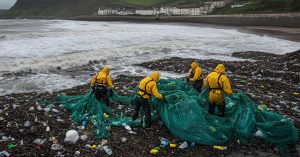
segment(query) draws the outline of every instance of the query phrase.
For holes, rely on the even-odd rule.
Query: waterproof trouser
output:
[[[217,90],[211,90],[209,93],[209,111],[208,109],[209,114],[213,115],[215,110],[215,106],[217,106],[218,109],[221,114],[220,116],[224,117],[225,113],[225,108],[226,108],[224,100],[224,95],[223,91]]]
[[[203,83],[203,79],[199,80],[197,80],[193,83],[193,87],[200,93],[201,93],[201,91]]]
[[[108,107],[110,103],[109,102],[109,98],[108,91],[107,87],[103,86],[95,86],[94,90],[94,94],[95,94],[97,100],[100,101],[104,102]]]
[[[152,126],[151,125],[151,110],[149,100],[141,97],[139,96],[138,96],[135,106],[134,115],[133,113],[132,119],[135,120],[138,118],[140,109],[142,108],[143,111],[145,115],[145,128]]]

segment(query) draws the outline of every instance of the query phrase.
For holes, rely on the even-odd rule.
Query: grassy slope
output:
[[[230,14],[249,13],[267,13],[286,12],[295,12],[300,11],[300,0],[237,0],[238,4],[246,3],[249,2],[253,2],[250,4],[248,4],[242,7],[236,8],[231,8],[230,5],[227,6],[223,8],[217,9],[212,13],[215,14]]]
[[[18,17],[39,16],[43,16],[66,17],[82,15],[91,15],[96,11],[99,6],[106,8],[120,8],[124,7],[128,9],[147,9],[155,7],[165,6],[167,5],[171,6],[184,7],[195,7],[200,5],[200,0],[18,0],[16,4],[8,11],[3,16],[13,17],[18,16]]]
[[[94,12],[96,12],[99,6],[106,8],[120,8],[124,7],[128,9],[143,9],[148,8],[159,7],[163,5],[182,7],[197,7],[201,4],[200,0],[18,0],[16,4],[8,11],[2,14],[3,16],[12,17],[44,16],[61,17],[67,17],[83,15],[93,15]],[[240,8],[230,8],[230,5],[223,8],[218,9],[212,14],[222,14],[245,13],[250,13],[273,12],[283,12],[300,11],[300,0],[235,0],[239,3],[244,2],[252,2],[252,3]]]

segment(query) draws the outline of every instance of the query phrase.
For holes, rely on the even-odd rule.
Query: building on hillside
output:
[[[232,0],[225,0],[221,1],[212,1],[204,2],[202,6],[198,8],[185,8],[167,7],[155,8],[153,9],[129,11],[124,8],[120,9],[102,9],[99,7],[98,11],[98,15],[100,16],[113,15],[131,15],[136,14],[134,15],[153,16],[159,15],[168,16],[194,16],[205,15],[212,12],[215,8],[218,8],[223,7],[228,4],[234,1]]]

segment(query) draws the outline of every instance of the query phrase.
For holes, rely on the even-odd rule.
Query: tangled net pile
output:
[[[281,154],[285,156],[289,154],[287,145],[291,144],[295,144],[298,139],[298,134],[296,129],[291,122],[280,115],[272,112],[268,112],[265,106],[258,105],[243,93],[235,93],[232,97],[225,97],[226,109],[225,117],[220,117],[213,115],[209,115],[207,111],[209,106],[208,97],[209,91],[205,90],[200,94],[185,81],[173,79],[162,79],[157,83],[160,93],[165,95],[166,103],[153,97],[150,99],[152,107],[152,115],[154,118],[156,112],[160,116],[162,121],[172,134],[174,136],[182,140],[207,145],[224,145],[232,140],[240,140],[241,144],[253,141],[258,137],[269,143],[277,145]],[[107,126],[119,126],[123,124],[134,126],[142,125],[142,118],[132,122],[131,117],[127,117],[122,113],[110,109],[103,103],[98,101],[91,90],[85,95],[73,96],[59,96],[57,100],[40,102],[40,104],[62,104],[64,108],[72,112],[72,120],[79,123],[83,121],[90,121],[93,125],[95,129],[95,134],[97,138],[102,138],[110,136]],[[120,96],[113,92],[110,99],[127,106],[133,105],[136,99],[136,92],[129,96]],[[108,112],[109,117],[102,115]]]

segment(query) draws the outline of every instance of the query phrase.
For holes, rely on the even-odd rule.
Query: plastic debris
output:
[[[12,149],[16,148],[16,145],[12,144],[9,144],[8,147],[8,149]]]
[[[215,149],[222,150],[226,150],[228,148],[223,146],[218,146],[216,145],[212,147]]]
[[[86,148],[92,148],[90,144],[86,144],[85,147]]]
[[[67,130],[66,136],[64,140],[64,142],[74,144],[78,141],[79,137],[79,135],[77,131],[75,130],[69,130],[68,132]]]
[[[46,140],[40,139],[36,139],[32,142],[38,145],[43,145],[45,141]]]
[[[158,150],[156,149],[151,149],[150,152],[152,154],[157,154],[158,152]]]
[[[101,147],[102,146],[106,145],[108,141],[104,139],[102,139],[100,143]]]
[[[30,107],[29,110],[30,111],[34,111],[34,107]]]
[[[49,139],[47,140],[52,141],[56,140],[56,137],[52,136],[53,137],[49,137]]]
[[[59,144],[52,144],[51,147],[51,149],[55,151],[62,150],[63,148],[63,146]]]
[[[81,135],[80,138],[82,141],[86,141],[88,138],[88,136],[86,135]]]
[[[10,154],[6,151],[2,151],[1,153],[0,151],[0,156],[3,157],[10,157]]]
[[[123,137],[121,138],[121,142],[125,143],[127,140],[127,138]]]
[[[106,119],[107,118],[110,116],[106,113],[103,113],[103,115]]]
[[[96,149],[97,147],[95,144],[91,146],[91,148]]]
[[[183,142],[179,147],[180,149],[184,149],[188,147],[188,146],[187,142]]]
[[[105,146],[102,148],[104,152],[108,155],[112,155],[113,152],[112,151],[109,147],[108,149],[108,146]]]
[[[122,125],[127,131],[131,131],[132,129],[130,126],[124,123]]]
[[[53,108],[53,109],[50,110],[55,113],[59,113],[59,110]]]
[[[195,143],[193,141],[190,146],[193,147],[195,147]]]
[[[87,121],[82,121],[82,126],[86,126],[87,125]]]
[[[50,131],[50,127],[48,125],[46,128],[46,132],[49,132]]]
[[[79,156],[80,155],[80,151],[75,151],[75,155]]]
[[[132,131],[128,131],[129,134],[138,134],[136,132]]]
[[[170,143],[169,147],[172,148],[174,148],[178,145]]]
[[[170,144],[169,140],[165,139],[166,138],[161,138],[161,145],[162,147],[166,147],[169,146],[169,142]]]
[[[30,121],[26,121],[24,124],[24,127],[29,127],[31,125]]]
[[[264,134],[260,131],[262,130],[258,130],[255,134],[256,137],[262,137],[263,135]]]

